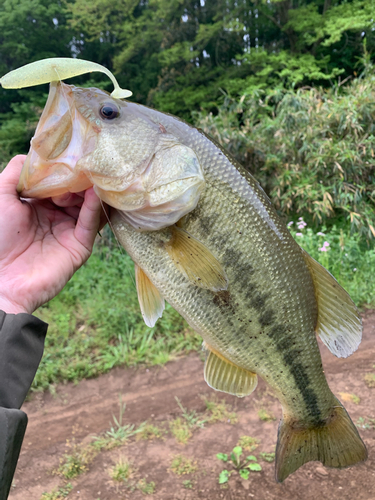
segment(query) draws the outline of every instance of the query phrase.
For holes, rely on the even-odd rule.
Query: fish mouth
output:
[[[79,192],[91,187],[93,183],[79,166],[79,160],[84,156],[91,153],[95,149],[97,133],[92,123],[85,119],[77,109],[75,104],[74,87],[60,82],[52,82],[47,102],[40,119],[21,173],[17,189],[21,197],[45,198],[59,195],[69,192]]]

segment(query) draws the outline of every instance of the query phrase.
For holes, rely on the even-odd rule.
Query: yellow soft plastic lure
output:
[[[110,96],[119,99],[126,98],[132,95],[131,91],[121,88],[114,76],[107,68],[97,63],[80,59],[66,58],[49,58],[28,64],[10,72],[5,75],[0,79],[0,83],[3,88],[9,88],[18,89],[65,79],[95,71],[104,73],[110,78],[114,85],[114,89]]]

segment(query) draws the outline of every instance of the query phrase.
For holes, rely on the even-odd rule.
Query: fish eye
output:
[[[106,103],[101,106],[101,107],[99,111],[101,118],[105,119],[106,120],[112,120],[118,117],[120,114],[119,108],[113,103]]]

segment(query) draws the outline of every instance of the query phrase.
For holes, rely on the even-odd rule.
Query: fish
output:
[[[341,469],[366,460],[367,450],[346,410],[330,389],[325,377],[316,335],[336,357],[347,357],[357,349],[361,341],[362,327],[359,312],[349,296],[332,275],[297,244],[259,183],[219,144],[199,129],[176,117],[133,102],[117,98],[98,88],[82,88],[52,80],[48,100],[31,143],[18,186],[20,196],[41,198],[85,190],[92,185],[100,198],[112,207],[110,222],[116,237],[135,263],[136,284],[141,311],[146,324],[151,328],[162,315],[167,300],[202,337],[206,356],[204,378],[212,389],[241,397],[250,395],[256,388],[259,375],[271,388],[282,405],[282,418],[279,425],[276,450],[275,477],[279,483],[308,461],[320,461],[323,465]]]

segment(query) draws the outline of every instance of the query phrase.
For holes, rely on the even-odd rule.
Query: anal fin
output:
[[[313,259],[310,255],[303,251],[303,255],[308,266],[313,279],[318,307],[318,322],[316,327],[316,331],[323,343],[329,348],[332,353],[338,357],[349,357],[358,347],[362,338],[362,325],[360,316],[357,308],[347,292],[342,288],[336,280],[323,266]]]
[[[157,319],[161,317],[165,306],[165,302],[163,297],[144,272],[136,263],[135,268],[136,285],[141,312],[147,326],[152,327],[156,324]]]
[[[237,366],[212,349],[206,343],[205,347],[209,350],[205,364],[204,371],[204,376],[205,380],[210,387],[216,390],[224,392],[239,397],[243,397],[248,395],[255,390],[257,383],[257,374]]]

